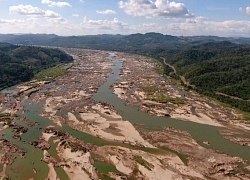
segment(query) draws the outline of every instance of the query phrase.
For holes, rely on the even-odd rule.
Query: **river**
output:
[[[241,146],[223,138],[219,131],[219,130],[223,128],[200,124],[192,122],[178,120],[170,118],[153,116],[143,112],[139,111],[137,107],[126,105],[124,101],[115,95],[110,87],[114,83],[119,79],[119,75],[122,67],[122,62],[118,59],[116,59],[114,53],[110,53],[109,59],[114,62],[114,66],[111,67],[112,71],[108,77],[106,82],[98,89],[97,93],[93,95],[93,100],[104,102],[111,104],[124,119],[133,123],[143,124],[153,129],[160,129],[164,127],[173,127],[188,132],[201,146],[221,151],[230,155],[240,157],[246,160],[250,161],[250,148],[246,146]],[[30,127],[24,123],[18,120],[15,120],[18,124],[28,128],[28,132],[22,135],[23,142],[12,138],[13,132],[9,129],[3,130],[4,137],[2,138],[6,139],[27,151],[26,157],[24,159],[18,158],[16,160],[12,165],[7,167],[7,173],[12,180],[35,178],[35,180],[41,180],[47,178],[48,170],[47,164],[41,161],[43,154],[41,150],[30,145],[27,143],[40,139],[43,129],[50,125],[60,128],[54,124],[49,119],[39,116],[39,113],[42,109],[42,103],[34,104],[28,99],[22,104],[27,112],[21,114],[30,120],[35,122],[39,122],[39,125],[34,127]],[[109,144],[109,142],[92,136],[83,132],[75,131],[65,124],[62,128],[65,132],[69,132],[73,136],[88,142],[98,145],[104,145]],[[65,173],[62,168],[57,168],[56,170],[60,179],[65,179]],[[51,140],[50,142],[51,148],[50,153],[56,157],[55,146]],[[203,144],[203,141],[210,141],[210,146]],[[36,173],[32,170],[35,169]]]
[[[117,97],[112,91],[110,87],[119,77],[120,71],[122,67],[121,61],[115,58],[114,53],[109,57],[114,61],[114,65],[112,68],[112,72],[109,76],[106,83],[101,86],[96,94],[94,94],[93,99],[97,101],[107,102],[115,107],[118,112],[123,118],[125,120],[129,121],[133,123],[143,124],[148,126],[152,128],[158,129],[164,127],[171,127],[179,129],[188,132],[202,147],[210,148],[221,151],[230,155],[240,157],[246,160],[250,161],[250,147],[238,145],[224,138],[218,131],[224,128],[207,125],[199,124],[194,122],[184,121],[179,120],[170,118],[153,116],[147,113],[139,111],[137,107],[130,106],[125,104],[124,100]],[[210,146],[203,144],[204,141],[209,141]]]

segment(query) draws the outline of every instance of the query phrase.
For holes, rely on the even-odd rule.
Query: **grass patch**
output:
[[[177,97],[173,98],[174,97],[167,96],[161,93],[159,93],[160,89],[159,87],[153,86],[147,86],[145,87],[139,87],[139,89],[147,94],[147,99],[153,101],[155,101],[161,103],[166,103],[170,102],[174,104],[184,104],[185,102],[185,100]]]
[[[160,62],[158,61],[155,67],[155,71],[159,74],[163,75],[164,73],[164,65]]]
[[[145,167],[147,169],[151,171],[150,165],[151,167],[153,166],[146,161],[140,156],[136,156],[134,160],[138,163]]]
[[[0,115],[0,119],[2,117],[9,117],[10,115],[10,113],[1,113]]]
[[[243,116],[243,119],[249,121],[250,121],[250,113],[248,112],[246,112],[238,110]]]
[[[152,95],[156,92],[160,90],[158,87],[154,86],[148,86],[144,87],[139,87],[140,90],[144,92],[148,95]]]
[[[5,176],[1,179],[4,180],[9,180],[9,178]]]
[[[140,78],[148,80],[153,79],[156,77],[148,76],[143,76]]]
[[[35,79],[39,80],[48,81],[54,80],[56,78],[60,76],[62,76],[66,74],[67,72],[68,64],[66,67],[66,65],[64,66],[58,66],[50,68],[43,70],[37,74],[35,75]]]
[[[32,89],[34,90],[29,90],[29,91],[24,94],[29,97],[34,93],[38,92],[40,90],[38,89]]]
[[[28,89],[27,90],[34,88],[36,88],[40,86],[39,84],[35,83],[26,84],[31,87]]]
[[[63,66],[63,68],[67,70],[73,67],[73,63],[69,63],[69,64]]]
[[[178,98],[179,97],[174,98],[169,96],[167,96],[161,93],[162,94],[159,94],[153,97],[148,97],[148,100],[155,101],[161,103],[166,103],[170,102],[174,104],[183,104],[185,103],[184,99]]]
[[[184,91],[186,87],[185,87],[180,79],[176,79],[168,75],[166,75],[166,76],[171,83],[171,84],[176,86],[181,89],[184,89]],[[188,89],[187,91],[189,91]]]

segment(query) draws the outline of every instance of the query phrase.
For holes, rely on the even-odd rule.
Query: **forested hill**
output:
[[[228,41],[239,44],[250,44],[250,38],[236,38],[212,36],[177,36],[165,35],[158,33],[150,32],[152,33],[140,34],[140,33],[128,35],[110,35],[106,34],[100,35],[73,36],[59,36],[52,34],[24,34],[20,35],[8,34],[0,34],[0,42],[5,42],[14,44],[31,45],[59,46],[62,47],[72,47],[83,48],[100,49],[122,51],[140,52],[150,50],[162,51],[162,49],[167,48],[181,48],[184,46],[191,46],[209,42]]]
[[[0,34],[0,42],[5,42],[13,44],[33,45],[37,45],[37,44],[41,45],[45,44],[52,39],[53,39],[59,36],[51,34],[24,34],[20,35],[8,34]]]
[[[178,73],[186,78],[190,83],[196,87],[195,89],[200,92],[207,95],[214,97],[224,102],[232,105],[242,110],[250,112],[250,45],[240,45],[229,42],[214,42],[212,43],[207,43],[192,47],[174,55],[173,57],[167,60],[168,62],[176,67]]]
[[[51,49],[38,47],[26,46],[19,46],[6,43],[0,43],[0,89],[2,89],[16,84],[20,82],[24,82],[29,80],[33,78],[36,73],[44,69],[57,65],[57,64],[70,62],[74,59],[65,53],[57,49]]]

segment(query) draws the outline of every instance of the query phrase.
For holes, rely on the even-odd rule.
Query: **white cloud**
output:
[[[63,35],[63,34],[67,34],[66,28],[68,27],[68,23],[62,19],[48,18],[43,19],[41,18],[34,18],[33,16],[25,19],[1,19],[0,22],[0,29],[1,33],[46,33],[50,34],[53,33]],[[63,33],[59,32],[63,30]]]
[[[0,33],[54,33],[60,35],[75,35],[98,34],[129,34],[136,33],[157,32],[165,34],[190,36],[195,35],[207,35],[230,36],[246,36],[250,37],[250,21],[238,21],[234,20],[220,21],[213,21],[203,17],[190,18],[185,20],[181,19],[175,22],[167,24],[150,23],[146,23],[135,25],[130,25],[115,18],[112,20],[95,20],[84,17],[84,21],[81,23],[75,23],[66,21],[62,18],[56,18],[58,15],[46,10],[47,13],[40,16],[38,16],[42,18],[37,18],[37,16],[21,16],[22,18],[25,17],[25,19],[0,19]]]
[[[21,15],[25,15],[31,17],[35,17],[39,18],[40,17],[56,19],[54,21],[62,22],[67,20],[63,19],[61,15],[53,11],[49,10],[43,10],[37,7],[36,7],[29,5],[21,5],[23,4],[16,6],[11,6],[9,9],[10,14],[15,13],[17,13]]]
[[[244,10],[241,6],[239,9],[240,12],[244,12]]]
[[[13,19],[7,20],[9,19],[0,19],[0,23],[13,24],[19,24],[24,23],[24,20]]]
[[[79,2],[84,3],[86,1],[82,0],[79,0]]]
[[[57,13],[53,12],[55,11],[46,10],[48,11],[44,11],[44,16],[43,14],[44,17],[55,18],[61,18],[61,15]]]
[[[134,16],[140,17],[153,18],[161,17],[166,18],[183,18],[192,17],[193,15],[187,9],[183,3],[169,2],[171,1],[165,0],[156,0],[155,2],[147,0],[128,0],[128,2],[125,2],[121,1],[118,3],[120,8],[124,10],[127,14]]]
[[[42,0],[42,2],[41,0],[42,4],[48,4],[49,7],[73,7],[67,2],[62,2],[58,1],[60,2],[56,2],[49,0]]]
[[[247,13],[245,14],[250,15],[250,7],[245,7],[247,8],[240,7],[239,10],[241,13]]]
[[[128,24],[124,23],[125,22],[120,21],[116,18],[110,21],[111,20],[94,20],[88,19],[85,15],[84,20],[84,21],[81,25],[84,29],[90,32],[91,31],[92,31],[91,34],[96,33],[96,34],[105,33],[114,34],[112,33],[117,33],[125,31],[128,27]]]
[[[246,7],[246,14],[249,15],[250,15],[250,7]]]
[[[44,15],[44,11],[41,9],[37,7],[34,7],[30,5],[23,5],[21,4],[17,6],[10,6],[9,11],[11,13],[18,13],[22,15]]]
[[[177,35],[178,36],[182,35],[186,36],[207,35],[228,36],[250,36],[250,21],[238,21],[234,20],[220,21],[212,21],[207,19],[203,17],[198,17],[194,19],[189,19],[183,22],[169,23],[171,24],[163,25],[159,25],[155,23],[151,24],[143,24],[139,25],[131,26],[132,31],[129,32],[138,32],[142,33],[151,32],[157,32],[165,34]]]
[[[100,14],[115,14],[117,13],[113,10],[107,10],[101,11],[97,10],[96,12]]]
[[[79,14],[72,14],[73,17],[79,17]]]
[[[83,24],[93,25],[98,26],[124,26],[128,24],[125,23],[120,21],[116,18],[115,17],[112,21],[106,20],[92,20],[88,19],[85,15]]]
[[[128,34],[139,33],[156,32],[164,34],[169,34],[178,36],[182,35],[187,36],[207,35],[228,36],[250,36],[250,21],[237,21],[233,20],[221,21],[213,21],[201,16],[196,18],[188,19],[184,20],[186,21],[180,22],[176,22],[162,25],[155,23],[145,23],[137,25],[129,25],[115,18],[111,21],[107,20],[92,20],[85,17],[84,19],[84,23],[82,23],[82,27],[85,33],[90,34],[102,34],[106,33],[111,34]]]

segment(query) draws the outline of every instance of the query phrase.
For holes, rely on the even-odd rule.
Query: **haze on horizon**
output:
[[[154,32],[166,34],[182,36],[203,35],[231,36],[236,37],[241,36],[250,37],[250,5],[247,1],[229,0],[222,0],[218,1],[212,0],[207,1],[195,0],[176,0],[172,1],[164,0],[110,0],[106,1],[102,0],[65,0],[60,1],[48,0],[0,0],[0,33],[4,34],[11,33],[41,33],[62,35],[66,36],[71,35],[84,35],[107,34],[128,34]]]

